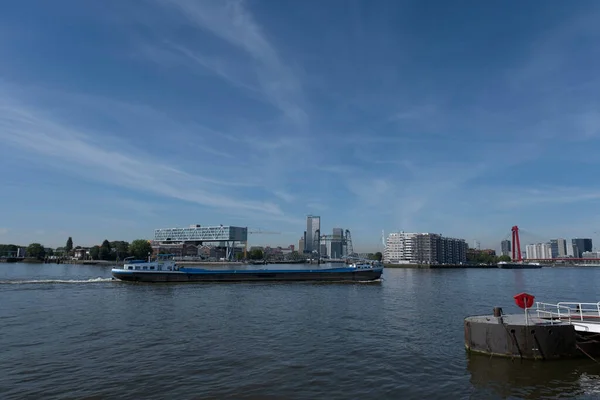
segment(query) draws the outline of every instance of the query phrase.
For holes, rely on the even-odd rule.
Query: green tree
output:
[[[2,244],[0,246],[0,257],[15,257],[17,253],[18,249],[18,246],[11,244],[6,245]]]
[[[35,258],[40,260],[44,259],[45,255],[45,251],[43,246],[39,243],[32,243],[27,247],[26,252],[27,257],[31,258]]]
[[[125,241],[112,241],[114,242],[110,242],[111,250],[113,250],[114,256],[116,259],[121,260],[129,256],[129,243]]]
[[[503,255],[498,257],[498,261],[503,261],[510,262],[512,260],[510,256],[506,255]]]
[[[97,246],[93,246],[90,250],[90,257],[94,260],[99,260],[100,247],[96,245]]]
[[[112,256],[111,247],[110,243],[108,240],[104,240],[101,245],[100,247],[99,254],[99,259],[102,260],[111,260]]]
[[[260,260],[264,259],[264,253],[262,249],[254,249],[250,252],[249,257],[250,259],[255,260]]]
[[[67,253],[71,253],[71,252],[73,249],[73,241],[71,237],[68,237],[68,239],[66,243],[65,250]]]
[[[137,239],[132,242],[129,246],[129,254],[133,256],[137,259],[146,259],[149,253],[152,253],[152,247],[150,243],[146,240],[142,239]]]
[[[376,252],[374,255],[374,259],[378,261],[382,261],[383,256],[381,252]]]

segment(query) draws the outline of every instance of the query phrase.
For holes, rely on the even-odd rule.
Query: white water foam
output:
[[[106,278],[99,277],[95,278],[91,278],[86,280],[74,280],[52,279],[30,280],[6,280],[0,281],[0,284],[75,284],[96,283],[100,283],[109,282],[113,280],[112,278]]]

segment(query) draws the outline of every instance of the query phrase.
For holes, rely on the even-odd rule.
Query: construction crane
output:
[[[273,231],[267,231],[259,229],[254,229],[256,230],[248,230],[247,233],[250,234],[281,234],[281,232]],[[244,244],[244,259],[248,258],[247,257],[247,240]]]

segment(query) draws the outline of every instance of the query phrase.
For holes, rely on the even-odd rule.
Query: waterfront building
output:
[[[320,244],[320,256],[325,258],[328,257],[327,246],[325,243],[321,243],[323,244]]]
[[[311,253],[315,250],[320,250],[316,248],[314,243],[316,236],[316,231],[318,230],[320,231],[320,216],[307,215],[307,226],[305,240],[305,252]]]
[[[384,262],[393,264],[416,263],[416,257],[414,253],[414,249],[416,245],[415,241],[417,233],[394,232],[388,235],[384,252]]]
[[[582,258],[591,258],[600,259],[600,252],[596,251],[596,252],[591,251],[593,252],[585,252],[582,254]]]
[[[456,238],[440,237],[441,249],[442,251],[438,258],[438,263],[453,264],[458,264],[466,262],[466,257],[468,246],[464,239]]]
[[[566,240],[562,238],[556,238],[558,239],[554,239],[550,240],[550,243],[552,258],[562,258],[567,257],[567,253]]]
[[[306,232],[304,232],[304,236],[299,239],[298,249],[298,253],[299,251],[301,253],[305,251],[305,240]]]
[[[552,255],[551,243],[537,243],[535,244],[530,244],[526,246],[526,259],[549,259],[553,258]]]
[[[511,256],[511,241],[509,240],[503,240],[501,243],[501,255],[504,256]]]
[[[588,238],[573,238],[572,241],[573,248],[574,254],[573,254],[575,258],[581,258],[583,253],[586,252],[591,252],[592,250],[592,239]]]
[[[333,232],[332,239],[330,242],[330,251],[329,256],[334,259],[341,259],[344,255],[343,251],[344,247],[343,241],[344,237],[343,230],[342,228],[333,228]]]
[[[393,264],[414,263],[437,264],[457,264],[466,262],[467,244],[464,239],[446,238],[439,234],[431,233],[413,233],[397,232],[395,233],[390,233],[386,241],[386,247],[384,253],[384,262]]]
[[[551,258],[553,258],[553,259],[558,257],[558,240],[556,239],[551,239],[550,242],[551,254]]]

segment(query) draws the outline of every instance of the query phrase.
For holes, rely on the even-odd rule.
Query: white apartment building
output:
[[[414,264],[418,263],[429,264],[458,264],[466,261],[467,244],[464,239],[449,238],[433,233],[411,233],[399,232],[389,234],[387,239],[383,258],[385,263],[396,264]]]
[[[415,233],[395,232],[397,233],[390,233],[387,238],[383,259],[385,263],[396,264],[407,264],[415,261],[415,256],[416,240],[417,234]]]
[[[526,259],[552,259],[552,254],[551,247],[550,243],[537,243],[535,244],[530,244],[526,246]]]

